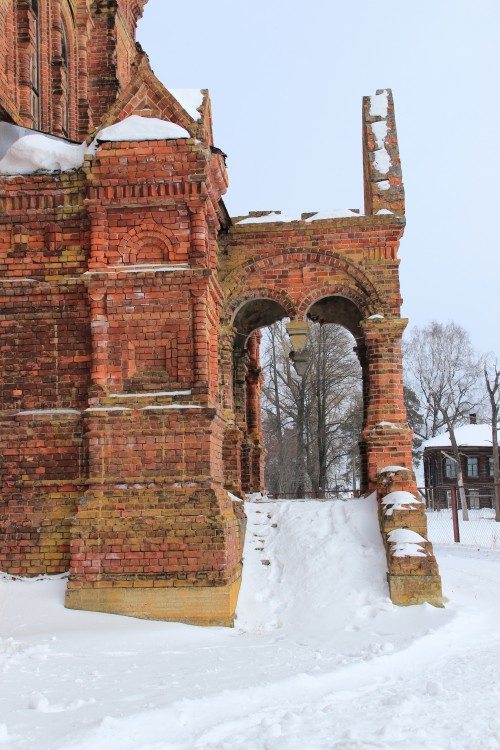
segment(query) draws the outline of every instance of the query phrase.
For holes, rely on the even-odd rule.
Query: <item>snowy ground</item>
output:
[[[500,553],[442,546],[436,548],[448,602],[445,610],[426,606],[396,609],[387,598],[384,561],[373,501],[355,500],[346,502],[284,501],[249,504],[244,576],[236,629],[207,629],[72,611],[63,609],[64,580],[14,581],[4,577],[0,582],[0,749],[16,750],[372,750],[376,749],[495,750],[500,747]]]

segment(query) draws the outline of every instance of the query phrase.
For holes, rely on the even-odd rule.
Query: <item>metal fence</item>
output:
[[[360,497],[360,491],[358,490],[333,488],[327,488],[318,493],[315,493],[311,491],[306,491],[302,493],[300,499],[323,500],[348,500],[356,497]],[[284,493],[267,493],[267,497],[271,500],[278,500],[299,499],[297,494],[282,492]]]
[[[420,491],[426,503],[426,509],[428,525],[428,537],[431,542],[436,543],[461,544],[484,548],[500,549],[500,522],[495,521],[494,497],[491,485],[466,490],[467,511],[465,519],[461,504],[459,494],[455,486],[435,488],[441,491],[446,490],[447,503],[443,506],[443,502],[434,502],[436,494],[430,493],[426,496],[424,491]]]
[[[493,549],[500,549],[500,522],[496,522],[491,484],[466,491],[468,520],[464,520],[460,500],[456,488],[448,485],[434,489],[445,491],[447,500],[443,504],[443,493],[440,494],[441,500],[437,503],[437,492],[427,494],[423,488],[419,488],[421,499],[425,502],[428,525],[428,538],[432,543],[460,544]],[[359,496],[359,491],[350,489],[328,488],[319,495],[306,491],[301,499],[312,499],[325,501],[346,500]],[[285,493],[275,495],[268,493],[269,500],[287,499],[297,499],[296,495]]]

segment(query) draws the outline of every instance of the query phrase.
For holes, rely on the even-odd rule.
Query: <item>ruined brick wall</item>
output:
[[[135,29],[147,0],[20,0],[0,0],[0,119],[53,134],[80,141],[99,124],[119,93],[129,83],[137,58],[135,43]]]
[[[349,217],[324,221],[275,223],[235,224],[222,242],[224,250],[221,256],[221,281],[225,296],[224,320],[232,321],[237,310],[246,303],[262,298],[272,299],[283,308],[281,317],[304,318],[323,300],[341,301],[349,300],[356,317],[350,320],[344,316],[341,302],[336,318],[328,321],[346,325],[356,338],[364,368],[366,405],[365,424],[365,438],[370,444],[370,456],[365,485],[366,490],[376,488],[377,468],[396,459],[411,467],[411,448],[402,391],[401,339],[404,327],[400,317],[399,261],[397,251],[404,228],[404,218],[388,215]],[[229,404],[232,396],[225,396]],[[236,402],[235,409],[242,412]]]
[[[2,180],[0,228],[0,290],[2,301],[0,316],[2,371],[0,386],[0,426],[2,449],[0,480],[2,485],[0,555],[0,568],[16,573],[64,572],[69,564],[69,542],[70,524],[87,474],[86,449],[80,413],[87,403],[90,357],[90,325],[88,301],[81,275],[87,265],[88,246],[83,195],[85,181],[81,175],[44,176],[29,179],[12,177]]]
[[[222,152],[213,148],[210,103],[205,91],[199,119],[194,120],[152,74],[145,56],[133,47],[134,28],[144,0],[99,0],[74,4],[75,42],[85,75],[74,84],[62,71],[61,23],[69,24],[67,0],[21,1],[24,52],[33,44],[32,9],[37,6],[44,20],[42,69],[51,86],[42,92],[42,120],[52,132],[61,133],[66,84],[76,98],[69,102],[69,126],[78,134],[102,121],[107,125],[134,114],[152,115],[185,127],[190,137],[169,140],[114,142],[99,138],[96,153],[74,172],[0,178],[0,314],[2,366],[0,432],[3,450],[0,477],[2,482],[0,564],[7,571],[25,574],[71,570],[66,603],[71,607],[212,624],[232,624],[240,574],[245,511],[226,492],[262,489],[262,445],[259,407],[261,380],[257,328],[288,315],[303,327],[307,318],[343,324],[355,335],[364,376],[365,414],[363,449],[366,489],[375,487],[380,467],[397,462],[411,467],[411,439],[403,403],[400,341],[405,321],[401,321],[397,250],[404,223],[390,96],[384,113],[365,115],[366,215],[312,222],[231,225],[221,200],[228,183]],[[27,122],[27,89],[20,77],[14,121]],[[392,153],[384,187],[380,185],[380,161],[375,151]],[[369,117],[382,118],[386,124],[372,130]],[[382,214],[374,192],[386,194]],[[263,312],[251,305],[264,299]],[[404,475],[405,488],[415,480]]]

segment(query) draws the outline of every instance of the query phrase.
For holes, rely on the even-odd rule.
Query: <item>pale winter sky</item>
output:
[[[417,2],[358,0],[338,3],[334,0],[282,1],[193,0],[188,4],[164,0],[149,0],[137,36],[149,55],[154,72],[167,87],[209,88],[212,101],[216,144],[227,153],[230,187],[224,199],[231,215],[245,214],[250,210],[279,210],[298,217],[301,212],[340,208],[363,208],[361,145],[361,98],[387,86],[393,89],[407,203],[407,227],[400,251],[403,313],[415,325],[453,320],[467,328],[478,351],[500,351],[500,333],[499,148],[500,106],[499,87],[500,3],[496,0],[421,0]]]

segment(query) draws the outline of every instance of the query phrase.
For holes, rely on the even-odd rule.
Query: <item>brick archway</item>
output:
[[[388,226],[364,217],[308,224],[304,221],[285,223],[253,223],[235,224],[225,238],[221,277],[224,299],[220,316],[225,328],[235,321],[237,308],[247,301],[266,297],[281,302],[290,318],[297,320],[316,320],[322,323],[334,322],[344,326],[353,334],[362,370],[364,402],[364,420],[362,445],[362,490],[369,491],[376,487],[378,470],[385,462],[411,467],[411,436],[407,425],[403,397],[400,340],[405,325],[399,315],[401,301],[393,233]],[[221,387],[223,404],[240,412],[233,420],[242,426],[243,435],[251,433],[245,428],[245,397],[226,392],[237,382],[247,388],[246,401],[256,402],[257,384],[240,372],[238,376],[227,377]],[[247,373],[260,371],[256,334],[246,327],[244,339],[247,343]],[[256,315],[254,322],[254,331],[268,323]],[[394,436],[397,429],[398,449],[394,450]],[[387,453],[381,454],[380,447],[385,441]],[[258,442],[255,433],[251,439]],[[235,368],[242,367],[240,360]]]

